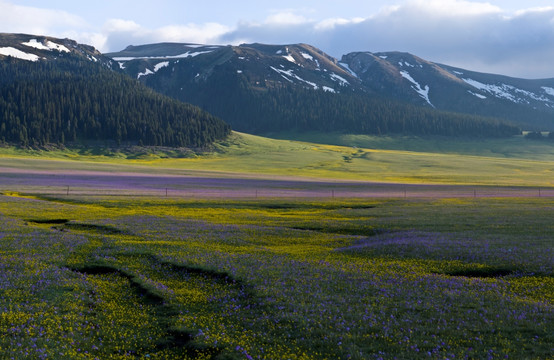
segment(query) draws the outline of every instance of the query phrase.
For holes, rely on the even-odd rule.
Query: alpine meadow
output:
[[[0,359],[102,360],[107,359],[265,359],[269,360],[402,359],[554,359],[554,79],[529,80],[473,71],[436,63],[405,52],[350,52],[339,60],[310,44],[267,45],[263,44],[219,45],[166,42],[129,46],[121,51],[105,53],[76,41],[43,35],[1,33],[0,38]]]

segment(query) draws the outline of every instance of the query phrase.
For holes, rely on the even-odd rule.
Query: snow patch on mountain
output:
[[[469,93],[481,99],[486,99],[487,97],[481,94],[473,92],[469,90],[468,91]]]
[[[409,63],[405,61],[403,62],[399,62],[399,64],[401,67],[405,65],[405,66],[415,68],[416,66]]]
[[[9,56],[20,59],[35,62],[39,60],[40,58],[39,56],[32,54],[26,53],[12,47],[4,47],[0,48],[0,55]]]
[[[153,56],[131,57],[114,57],[113,60],[118,61],[130,61],[140,59],[179,59],[191,57],[195,57],[199,55],[210,53],[214,51],[215,50],[208,50],[206,51],[202,51],[192,52],[188,51],[185,53],[177,55],[167,56]]]
[[[420,84],[416,81],[413,78],[407,71],[401,71],[400,73],[402,77],[403,77],[409,81],[413,84],[412,89],[416,91],[428,104],[434,108],[434,105],[430,102],[429,95],[429,90],[430,90],[428,85],[425,85],[425,88],[422,88]]]
[[[155,65],[154,70],[154,72],[156,72],[160,70],[162,68],[169,66],[169,61],[164,61],[166,62],[161,62]]]
[[[157,72],[161,69],[165,67],[168,67],[170,63],[169,61],[165,61],[155,64],[153,72],[152,70],[147,68],[144,72],[138,73],[137,78],[138,79],[143,76],[146,76],[151,75]],[[119,63],[120,65],[121,68],[121,63]]]
[[[533,92],[521,89],[514,86],[502,83],[503,84],[485,84],[469,78],[463,78],[462,80],[474,87],[480,90],[488,93],[498,98],[506,99],[515,103],[521,103],[530,104],[530,100],[538,101],[548,103],[552,100],[541,94],[537,94]],[[554,89],[548,87],[553,93],[549,93],[544,87],[541,88],[549,95],[554,96]]]
[[[503,84],[499,85],[485,84],[469,78],[463,78],[462,80],[472,86],[478,89],[489,93],[496,97],[501,98],[507,99],[513,102],[518,102],[516,98],[511,94],[507,91],[511,88],[509,85]]]
[[[47,45],[50,49],[59,51],[60,52],[64,52],[69,53],[70,51],[68,48],[62,45],[60,45],[50,41],[49,42],[48,40]]]
[[[285,48],[286,52],[286,55],[281,56],[286,59],[288,61],[296,64],[296,60],[294,58],[289,52],[289,48],[287,48],[289,47]]]
[[[347,80],[340,76],[334,73],[331,73],[330,76],[333,81],[339,81],[341,86],[345,86],[350,84],[349,83]]]
[[[313,61],[314,59],[310,54],[303,52],[301,52],[301,54],[305,59]]]
[[[554,96],[554,88],[548,87],[542,86],[544,87],[540,87],[544,90],[544,92],[547,94],[551,96]]]
[[[527,97],[537,101],[546,102],[550,102],[551,100],[542,95],[538,95],[533,92],[525,90],[520,89],[513,87],[514,91],[519,94],[522,94]],[[527,103],[529,102],[527,101],[526,101]]]
[[[148,69],[146,69],[145,72],[139,73],[138,72],[137,79],[138,79],[143,76],[145,76],[150,75],[155,73],[152,70]]]
[[[66,47],[62,45],[58,44],[57,44],[51,41],[47,41],[46,44],[39,42],[35,39],[32,39],[27,42],[23,42],[22,45],[23,45],[34,48],[40,50],[45,50],[50,51],[55,50],[59,52],[65,52],[69,53],[71,51]]]
[[[336,93],[335,89],[331,88],[332,87],[323,86],[322,89],[326,92]]]
[[[353,76],[357,78],[359,78],[359,76],[350,68],[348,64],[341,62],[339,62],[339,65],[343,67],[345,69]]]
[[[271,65],[270,68],[278,73],[289,82],[293,82],[294,81],[290,79],[287,77],[293,78],[306,84],[310,85],[315,91],[319,88],[317,84],[308,81],[303,79],[297,75],[293,73],[293,70],[283,70],[275,68]]]
[[[293,63],[296,63],[295,59],[289,54],[290,55],[286,55],[282,57],[289,61]]]

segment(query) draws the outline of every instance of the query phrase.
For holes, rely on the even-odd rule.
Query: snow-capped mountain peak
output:
[[[74,56],[94,62],[98,62],[111,68],[113,64],[112,60],[106,57],[93,47],[88,45],[80,44],[73,40],[67,39],[58,39],[53,37],[21,34],[0,34],[0,59],[9,58],[20,60],[33,62],[42,61],[48,61],[69,56]]]

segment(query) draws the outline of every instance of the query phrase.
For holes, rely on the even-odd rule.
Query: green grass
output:
[[[471,184],[501,186],[532,186],[549,187],[554,186],[554,146],[546,142],[534,142],[521,138],[489,140],[456,140],[441,138],[383,138],[343,135],[333,138],[314,135],[313,141],[333,142],[349,146],[330,145],[286,140],[277,140],[239,133],[234,133],[229,139],[216,145],[210,151],[183,157],[162,150],[140,150],[150,152],[150,156],[137,156],[137,152],[121,153],[88,154],[71,150],[43,151],[25,151],[8,148],[0,149],[0,167],[12,167],[37,170],[66,169],[75,170],[94,170],[114,172],[127,172],[181,174],[185,171],[189,174],[208,174],[212,176],[234,176],[238,173],[259,176],[284,176],[408,183]]]
[[[536,141],[525,139],[523,135],[506,138],[485,138],[481,139],[432,136],[425,137],[411,136],[377,136],[353,134],[327,133],[280,133],[269,136],[276,139],[293,139],[297,141],[361,148],[418,152],[452,154],[504,158],[527,159],[531,160],[550,161],[554,160],[554,142],[546,141]]]
[[[121,197],[68,197],[49,200],[16,196],[0,196],[0,267],[0,357],[14,358],[105,359],[143,358],[158,359],[310,359],[433,359],[456,358],[487,359],[548,359],[554,344],[554,289],[552,203],[546,198],[494,199],[439,199],[245,200],[194,200]]]
[[[497,198],[295,199],[197,199],[138,196],[25,195],[4,186],[0,198],[0,358],[29,359],[273,359],[549,359],[554,351],[554,284],[552,200],[546,197]],[[162,149],[34,151],[0,148],[0,169],[7,178],[12,170],[47,172],[66,171],[256,177],[265,178],[304,177],[422,183],[467,184],[552,187],[554,162],[549,144],[530,144],[519,138],[492,141],[338,136],[335,145],[317,144],[327,140],[319,134],[309,142],[271,139],[238,133],[203,154]],[[38,184],[32,194],[48,193],[49,184]]]

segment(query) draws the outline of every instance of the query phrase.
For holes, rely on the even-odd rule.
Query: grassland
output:
[[[30,198],[14,194],[0,197],[0,253],[2,268],[0,283],[0,353],[4,359],[121,359],[131,357],[145,359],[446,359],[548,359],[554,347],[554,291],[552,203],[549,199],[332,200],[328,201],[285,200],[190,200],[113,197]]]
[[[474,156],[457,144],[439,143],[451,150],[439,154],[436,149],[399,149],[404,139],[380,139],[389,144],[388,149],[371,149],[370,138],[363,138],[366,148],[276,140],[237,134],[206,154],[157,149],[127,152],[72,150],[42,152],[2,149],[0,155],[0,359],[501,359],[552,359],[554,348],[554,207],[551,196],[483,197],[460,196],[390,197],[234,197],[238,190],[268,183],[308,191],[310,187],[354,189],[363,180],[464,185],[552,188],[554,161],[548,154],[549,145],[540,145],[544,158],[524,150],[523,139],[511,139],[520,150],[497,156]],[[220,186],[228,196],[212,197],[151,194],[150,182],[177,188],[189,177],[200,180],[189,184],[202,190]],[[51,191],[66,186],[72,173],[89,180],[87,191]],[[111,197],[91,190],[95,187],[123,184],[128,191]],[[479,146],[498,150],[506,142]]]
[[[382,138],[337,135],[335,141],[349,146],[330,145],[286,140],[275,140],[235,132],[227,141],[218,144],[209,152],[197,153],[142,149],[130,152],[77,150],[51,151],[46,152],[0,149],[0,167],[13,166],[34,169],[74,169],[160,173],[209,172],[223,174],[245,174],[351,180],[406,183],[462,184],[500,186],[508,185],[546,187],[554,187],[554,144],[544,142],[534,143],[522,138],[486,141],[482,140],[458,140],[434,138],[430,139]],[[333,141],[319,135],[314,140]]]

